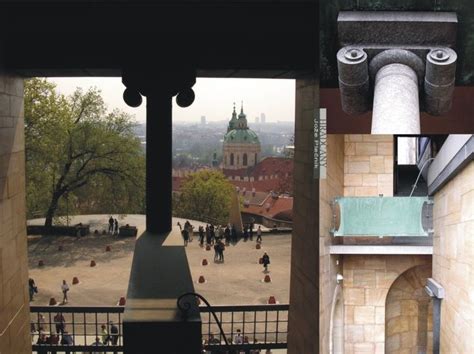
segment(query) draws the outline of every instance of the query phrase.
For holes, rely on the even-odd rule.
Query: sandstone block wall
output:
[[[377,196],[382,193],[385,196],[393,196],[393,166],[394,156],[393,135],[345,135],[344,158],[344,196]]]
[[[366,196],[370,197],[382,194],[386,197],[393,196],[393,183],[394,139],[392,135],[345,135],[344,160],[344,196]],[[376,237],[343,237],[343,244],[389,244],[393,241],[391,237],[385,237],[381,239]]]
[[[338,241],[329,232],[332,227],[332,212],[331,203],[335,197],[343,195],[344,167],[344,135],[328,135],[327,140],[327,156],[328,164],[326,174],[326,178],[320,180],[320,228],[319,232],[320,254],[319,258],[320,262],[320,281],[319,302],[320,306],[319,310],[320,326],[320,353],[329,353],[330,335],[330,323],[333,304],[333,300],[336,284],[336,273],[342,273],[342,266],[340,262],[340,257],[330,255],[329,250],[330,245]]]
[[[474,353],[474,343],[473,339],[474,329],[474,196],[474,162],[471,162],[434,196],[434,208],[433,212],[434,220],[433,259],[433,278],[445,288],[446,296],[441,305],[441,331],[440,346],[441,353],[459,354],[464,353]]]
[[[27,287],[28,275],[26,227],[25,174],[23,103],[23,80],[15,77],[0,75],[0,353],[31,353],[31,339],[29,333],[29,297]]]
[[[415,266],[431,264],[431,256],[402,255],[398,256],[378,255],[345,255],[343,261],[343,273],[344,277],[343,286],[345,334],[345,354],[371,353],[381,354],[385,353],[386,297],[393,283],[403,272]]]

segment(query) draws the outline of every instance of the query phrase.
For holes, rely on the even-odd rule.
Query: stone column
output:
[[[0,353],[31,353],[30,321],[29,315],[28,274],[26,226],[25,175],[25,153],[23,107],[23,79],[4,75],[0,75]]]
[[[146,230],[153,233],[165,233],[171,231],[172,209],[172,177],[171,173],[172,165],[172,97],[161,93],[152,93],[147,98],[146,141]]]
[[[295,123],[294,187],[294,217],[293,240],[291,252],[291,273],[288,345],[288,354],[315,353],[319,352],[319,249],[319,180],[313,177],[314,169],[314,123],[319,113],[319,82],[313,78],[296,80]]]
[[[420,121],[419,104],[418,81],[416,72],[408,66],[403,64],[394,63],[385,66],[376,73],[371,134],[420,134]]]
[[[146,228],[148,232],[156,234],[167,233],[171,231],[172,215],[172,98],[177,94],[176,101],[182,107],[188,107],[194,100],[194,93],[191,88],[196,80],[196,72],[192,67],[180,68],[172,67],[164,69],[154,67],[151,63],[139,68],[128,68],[123,70],[122,81],[127,88],[124,93],[124,99],[127,104],[133,107],[138,107],[142,101],[141,95],[147,96],[146,161]]]

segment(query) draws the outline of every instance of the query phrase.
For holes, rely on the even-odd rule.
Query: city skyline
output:
[[[198,78],[193,88],[197,97],[190,107],[182,108],[173,103],[173,121],[200,123],[201,116],[205,116],[207,122],[220,121],[230,119],[234,102],[239,112],[242,103],[249,122],[254,122],[255,117],[260,117],[263,112],[267,123],[282,121],[294,121],[295,101],[295,81],[286,79],[233,79],[211,78]],[[106,77],[64,77],[60,78],[48,78],[48,80],[55,83],[59,92],[69,96],[78,86],[86,90],[91,87],[96,87],[101,90],[104,101],[110,110],[117,108],[135,116],[137,122],[144,123],[146,116],[146,97],[140,107],[134,108],[127,106],[122,98],[124,87],[119,77],[110,78]]]

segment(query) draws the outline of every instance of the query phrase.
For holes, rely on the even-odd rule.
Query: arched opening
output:
[[[341,286],[337,285],[334,293],[331,312],[330,334],[329,353],[332,354],[344,354],[344,312],[342,292]]]
[[[236,160],[237,167],[240,163],[240,155],[237,155]]]
[[[232,152],[230,155],[230,165],[233,166],[234,164],[234,155]]]
[[[247,166],[247,155],[245,152],[243,155],[243,166]]]
[[[386,354],[403,352],[418,353],[427,353],[429,348],[428,339],[432,337],[432,308],[430,298],[426,293],[424,289],[427,278],[431,277],[431,264],[427,264],[410,268],[399,276],[392,285],[387,295],[386,301],[385,330],[385,352]]]

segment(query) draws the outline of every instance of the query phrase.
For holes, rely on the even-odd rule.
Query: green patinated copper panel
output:
[[[456,12],[459,22],[458,27],[456,51],[458,55],[456,78],[456,86],[474,86],[474,0],[468,0],[320,0],[320,69],[321,88],[338,87],[336,55],[339,48],[337,37],[337,18],[339,11],[449,11]]]
[[[423,229],[422,222],[423,203],[432,203],[428,197],[341,197],[334,200],[339,205],[340,213],[340,224],[338,230],[333,231],[334,236],[428,236],[428,232]]]

